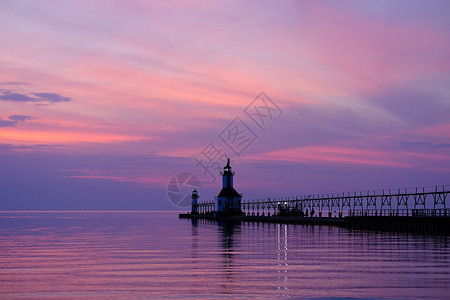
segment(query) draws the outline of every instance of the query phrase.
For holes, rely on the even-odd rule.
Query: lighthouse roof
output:
[[[237,197],[241,197],[241,196],[234,188],[227,186],[229,187],[222,188],[220,192],[215,196],[218,197],[223,197],[230,198]]]

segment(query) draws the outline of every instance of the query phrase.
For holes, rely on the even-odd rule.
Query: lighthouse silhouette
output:
[[[223,172],[221,172],[222,178],[222,188],[220,192],[216,195],[215,200],[215,210],[217,216],[223,216],[242,215],[241,202],[242,194],[240,194],[234,189],[233,184],[233,179],[234,173],[231,168],[230,163],[230,159],[228,159],[227,164],[224,168]]]

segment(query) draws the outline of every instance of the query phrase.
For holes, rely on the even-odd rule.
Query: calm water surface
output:
[[[2,212],[0,216],[0,299],[126,299],[169,298],[233,298],[358,299],[450,299],[450,237],[432,237],[416,235],[353,231],[335,227],[245,223],[234,225],[179,219],[176,212],[42,212],[38,213]]]

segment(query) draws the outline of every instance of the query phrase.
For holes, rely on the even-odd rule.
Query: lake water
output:
[[[176,212],[1,212],[0,217],[0,299],[125,299],[170,298],[215,299],[242,298],[269,299],[273,298],[316,299],[450,299],[450,237],[442,237],[358,231],[353,231],[337,227],[250,223],[230,225],[213,222],[179,219]]]

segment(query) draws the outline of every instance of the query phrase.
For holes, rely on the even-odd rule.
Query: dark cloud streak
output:
[[[0,143],[0,153],[11,153],[15,151],[16,150],[26,150],[35,151],[53,149],[58,148],[62,148],[66,147],[66,145],[60,144],[44,144],[26,145],[22,145],[4,144]]]
[[[22,121],[22,122],[27,120],[31,120],[35,119],[34,117],[25,115],[11,115],[7,118],[10,120],[17,122]]]
[[[35,119],[34,117],[25,115],[20,115],[14,114],[16,115],[10,115],[8,118],[8,120],[2,120],[0,117],[0,127],[15,127],[18,122],[22,122]]]
[[[18,93],[14,93],[8,90],[1,90],[2,95],[0,95],[0,100],[6,101],[23,102],[34,102],[36,98],[33,98],[23,94]]]
[[[10,90],[0,89],[0,101],[27,102],[47,102],[51,103],[66,102],[71,101],[71,97],[65,97],[55,93],[40,92],[38,93],[31,93],[32,96],[27,95],[22,93],[13,92]]]
[[[72,99],[68,97],[64,97],[55,93],[31,93],[39,99],[41,99],[37,101],[59,102],[67,102],[71,100]]]
[[[0,127],[15,127],[15,126],[17,122],[16,121],[6,120],[2,120],[0,117]]]
[[[0,82],[0,85],[27,85],[31,83],[26,82],[14,81],[10,81],[12,82]]]

